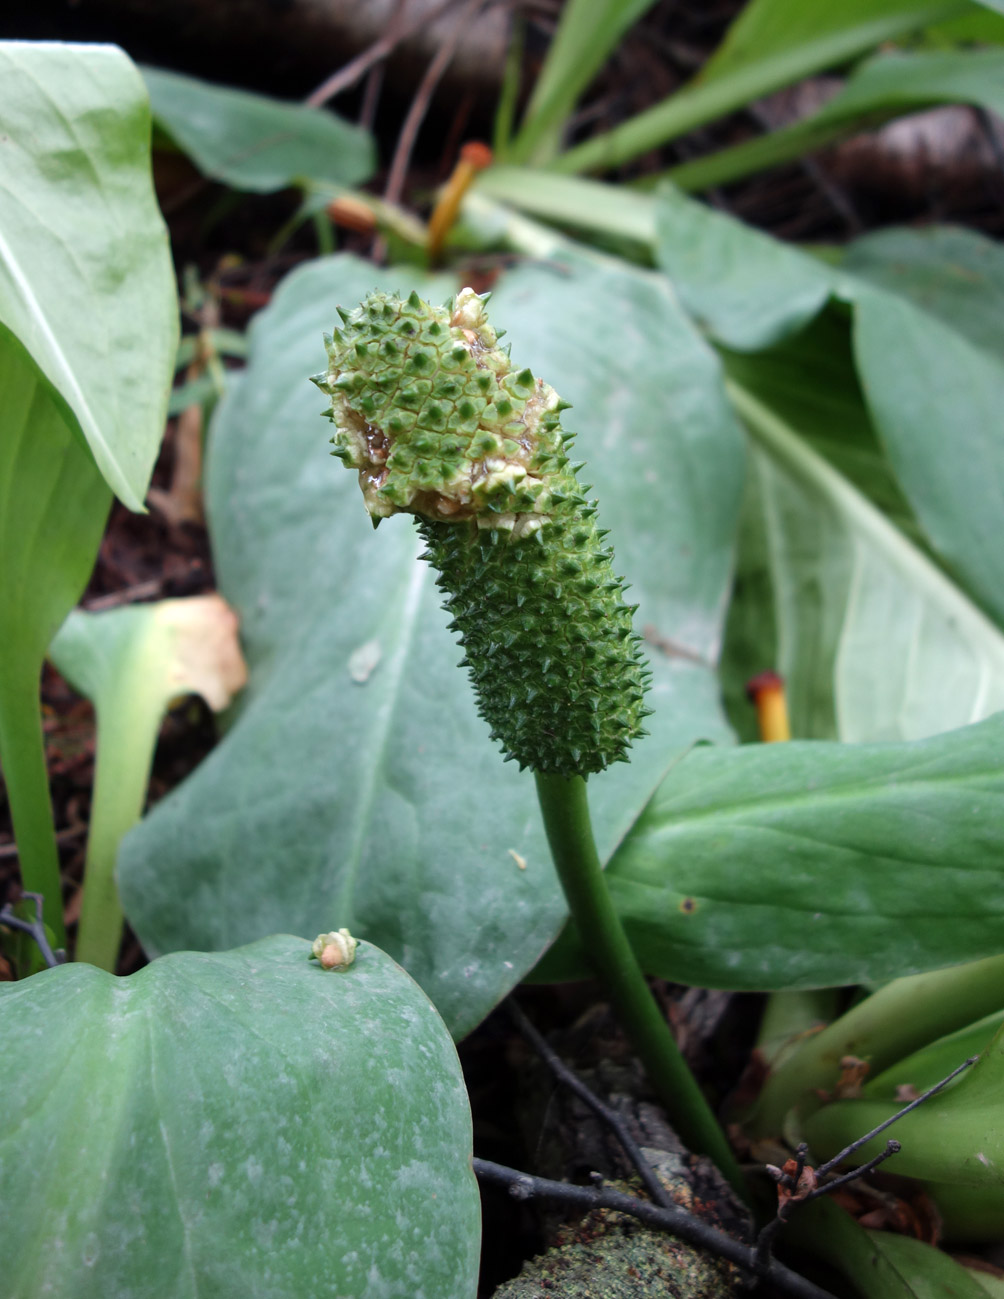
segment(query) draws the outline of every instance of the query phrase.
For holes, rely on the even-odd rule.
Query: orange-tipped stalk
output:
[[[766,743],[791,740],[791,733],[783,678],[773,671],[767,671],[757,675],[749,681],[746,688],[747,694],[756,707],[761,738]]]
[[[461,148],[459,160],[441,193],[429,220],[426,247],[430,261],[435,262],[441,252],[446,237],[455,222],[464,196],[477,174],[492,163],[492,151],[488,145],[476,141],[467,143]]]

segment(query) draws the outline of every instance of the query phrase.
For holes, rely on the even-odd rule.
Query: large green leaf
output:
[[[859,261],[853,249],[845,265],[834,269],[667,189],[659,203],[659,257],[689,309],[725,347],[755,352],[795,332],[812,318],[830,295],[853,304],[855,360],[866,401],[888,461],[926,537],[975,598],[1000,622],[1004,617],[1004,551],[993,538],[1004,507],[1004,440],[999,435],[1000,412],[1004,407],[1004,363],[997,343],[1000,331],[979,328],[1004,299],[1004,251],[981,236],[955,231],[865,245]],[[728,269],[741,266],[742,310]],[[881,272],[877,264],[887,258],[891,269]]]
[[[868,234],[848,245],[841,263],[843,270],[910,303],[978,348],[999,357],[1004,351],[1004,259],[998,244],[964,228],[935,226],[926,228],[892,228]]]
[[[1001,436],[1001,413],[1004,408],[1004,249],[974,232],[949,231],[902,232],[862,242],[861,250],[853,246],[844,269],[866,281],[855,297],[854,351],[868,400],[895,473],[931,543],[1000,623],[1004,621],[1004,551],[999,543],[999,522],[1004,512],[1004,440]]]
[[[342,120],[328,111],[217,85],[164,70],[142,68],[157,125],[185,152],[205,175],[245,191],[267,192],[308,181],[320,184],[346,186],[361,183],[370,177],[375,161],[373,141],[367,132]]]
[[[1004,714],[980,724],[912,744],[863,746],[811,743],[697,749],[675,766],[606,868],[611,892],[643,967],[652,974],[699,986],[757,989],[812,987],[876,981],[998,953],[1004,945],[1004,816],[1004,771],[1001,766]],[[572,975],[584,968],[566,937],[556,974]]]
[[[308,927],[333,907],[350,927],[388,949],[422,983],[456,1033],[469,1029],[519,979],[553,937],[564,915],[528,775],[503,765],[480,721],[434,586],[409,519],[393,518],[374,537],[353,477],[327,459],[321,400],[304,378],[324,362],[320,331],[331,328],[336,304],[351,306],[375,285],[443,298],[447,285],[340,257],[291,276],[254,329],[249,371],[214,425],[209,470],[210,517],[221,590],[241,614],[251,681],[233,727],[202,768],[126,838],[118,870],[126,911],[148,948],[226,947],[237,935]],[[617,553],[616,565],[633,583],[640,625],[654,628],[651,735],[634,747],[634,760],[589,781],[600,852],[608,857],[675,757],[698,737],[726,740],[712,665],[717,653],[742,471],[742,442],[729,414],[714,357],[689,327],[662,278],[597,268],[565,255],[553,265],[523,267],[502,279],[491,304],[493,322],[510,330],[512,348],[576,406],[571,419]]]
[[[280,935],[226,954],[178,953],[121,980],[87,965],[62,966],[1,989],[3,1115],[0,1119],[0,1201],[4,1226],[4,1293],[22,1299],[60,1293],[82,1299],[204,1299],[245,1294],[267,1299],[297,1299],[301,1295],[474,1296],[478,1271],[479,1196],[471,1168],[471,1116],[456,1053],[440,1018],[416,985],[381,950],[361,944],[354,966],[331,973],[308,961],[310,943]]]
[[[825,68],[837,66],[886,41],[973,9],[965,0],[847,0],[838,5],[810,6],[799,0],[751,0],[730,27],[720,47],[692,81],[670,97],[618,127],[561,155],[553,164],[566,172],[612,168],[745,104]]]
[[[107,482],[126,505],[140,511],[162,435],[178,333],[177,305],[167,235],[154,198],[149,165],[150,116],[145,88],[139,74],[121,50],[110,46],[0,42],[0,126],[4,159],[0,172],[0,322],[19,338],[81,432]]]

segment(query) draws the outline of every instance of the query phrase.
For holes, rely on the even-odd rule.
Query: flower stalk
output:
[[[326,340],[329,370],[314,380],[331,398],[334,454],[358,473],[365,504],[374,524],[399,511],[415,515],[461,642],[480,711],[508,759],[534,771],[544,822],[559,878],[595,969],[679,1134],[693,1149],[709,1154],[740,1194],[746,1189],[733,1153],[683,1058],[644,978],[609,896],[590,825],[584,778],[626,759],[629,747],[643,732],[648,673],[609,548],[567,453],[572,439],[559,424],[566,403],[528,369],[516,369],[486,317],[485,300],[467,288],[443,308],[378,292],[342,317],[343,327]]]

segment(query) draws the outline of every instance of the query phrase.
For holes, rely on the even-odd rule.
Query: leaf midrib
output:
[[[76,376],[74,369],[51,327],[48,318],[16,256],[0,229],[0,258],[8,267],[14,284],[29,314],[47,343],[56,365],[57,372],[69,389],[70,405],[92,447],[97,443],[110,465],[115,463],[115,459]]]
[[[413,535],[413,553],[412,569],[400,615],[392,624],[397,633],[397,644],[384,669],[385,688],[382,693],[382,704],[370,733],[376,740],[369,747],[370,758],[361,785],[363,791],[358,808],[351,844],[344,862],[343,882],[336,893],[335,910],[346,918],[343,923],[355,922],[352,909],[354,893],[365,847],[369,839],[373,808],[377,799],[377,788],[389,742],[402,681],[406,672],[411,648],[420,617],[422,597],[427,581],[428,565],[419,561],[419,539],[416,531]]]

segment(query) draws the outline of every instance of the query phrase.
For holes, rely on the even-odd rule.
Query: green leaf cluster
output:
[[[752,0],[700,76],[646,115],[562,153],[564,125],[583,90],[644,5],[569,5],[522,124],[468,206],[469,236],[530,255],[500,274],[492,310],[533,372],[497,362],[498,392],[480,393],[470,350],[420,304],[462,290],[459,279],[332,257],[290,275],[251,331],[248,368],[220,402],[209,446],[207,499],[221,589],[240,614],[252,678],[211,758],[126,838],[117,866],[123,903],[154,963],[125,982],[84,967],[57,969],[0,992],[9,1111],[0,1140],[4,1219],[15,1224],[17,1292],[144,1293],[151,1259],[168,1261],[181,1295],[240,1285],[277,1298],[325,1279],[352,1294],[377,1276],[387,1293],[474,1293],[477,1214],[466,1103],[452,1045],[547,954],[535,977],[579,977],[589,959],[565,918],[530,789],[486,744],[493,730],[522,764],[540,765],[526,739],[527,695],[562,688],[552,740],[579,768],[597,689],[589,673],[613,642],[629,644],[626,722],[594,749],[591,807],[611,895],[645,970],[688,983],[783,992],[795,1022],[825,986],[854,983],[876,990],[819,1033],[782,1044],[749,1131],[806,1138],[825,1157],[972,1052],[979,1063],[902,1127],[900,1168],[930,1189],[955,1240],[999,1232],[1004,910],[1001,837],[1004,610],[1001,554],[1004,259],[991,241],[958,230],[883,231],[824,258],[784,246],[665,189],[652,196],[559,174],[618,165],[770,90],[926,29],[922,50],[886,51],[852,69],[843,91],[813,119],[675,173],[687,188],[725,181],[909,108],[952,100],[999,108],[999,50],[962,51],[959,39],[999,40],[1001,17],[967,4],[888,0],[815,10],[788,0]],[[0,344],[3,572],[0,749],[27,880],[59,896],[35,692],[42,655],[89,573],[112,492],[140,509],[159,439],[174,356],[176,309],[165,238],[149,189],[149,110],[138,74],[117,50],[2,45],[0,102],[12,165],[0,183]],[[252,191],[299,183],[315,206],[370,172],[370,141],[326,115],[149,72],[157,123],[209,176]],[[813,1204],[792,1234],[868,1295],[967,1295],[977,1283],[945,1254],[863,1229]],[[484,716],[451,658],[450,631],[412,531],[394,520],[375,547],[348,476],[326,473],[309,374],[334,306],[364,300],[380,311],[351,318],[328,354],[343,457],[366,476],[376,516],[447,502],[470,516],[462,528],[436,510],[421,528],[447,584]],[[638,730],[640,685],[628,614],[567,462],[551,384],[573,403],[581,447],[634,593],[652,672],[653,713],[627,764],[600,771]],[[407,316],[453,391],[419,391],[418,350],[402,348],[416,394],[364,408],[347,362],[381,363]],[[797,743],[758,747],[741,684],[764,666],[786,675]],[[358,963],[340,974],[309,965],[304,936],[336,924],[363,937]],[[489,407],[499,494],[473,491],[470,438]],[[568,631],[559,681],[545,646],[599,597],[581,581],[614,583],[589,635]],[[863,1097],[820,1104],[848,1052],[873,1063]],[[500,206],[499,199],[657,269],[596,253]],[[540,441],[524,456],[505,428],[540,400]],[[391,464],[390,435],[417,434],[432,441]],[[110,658],[95,672],[121,721]],[[505,523],[477,529],[486,496]],[[537,513],[549,524],[517,538],[517,522]]]

